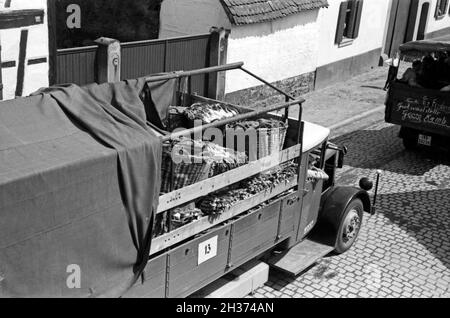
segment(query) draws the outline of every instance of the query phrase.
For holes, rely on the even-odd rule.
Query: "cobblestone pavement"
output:
[[[360,177],[367,176],[374,180],[377,168],[382,171],[376,215],[372,216],[366,214],[359,237],[352,249],[342,255],[325,257],[297,278],[291,278],[283,273],[271,270],[269,281],[266,285],[256,291],[251,297],[294,297],[450,297],[450,161],[447,155],[428,152],[411,152],[405,151],[398,136],[398,127],[383,123],[379,123],[368,128],[339,137],[335,142],[348,146],[349,152],[346,158],[346,166],[339,172],[338,184],[357,185]]]

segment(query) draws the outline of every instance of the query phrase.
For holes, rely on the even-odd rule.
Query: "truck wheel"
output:
[[[363,215],[364,210],[362,201],[359,199],[353,199],[347,206],[344,212],[341,217],[336,240],[335,248],[334,253],[341,254],[347,251],[354,243],[359,233],[361,227]]]
[[[404,127],[401,127],[400,133],[401,139],[402,137],[403,144],[406,150],[413,150],[418,147],[417,146],[417,141],[418,135],[416,131],[412,129]]]
[[[416,139],[411,136],[406,136],[402,139],[404,147],[407,150],[414,150],[417,146]]]

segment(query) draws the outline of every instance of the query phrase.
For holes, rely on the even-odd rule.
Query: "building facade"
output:
[[[42,87],[48,86],[49,82],[48,74],[49,72],[49,41],[47,15],[47,0],[0,0],[0,22],[1,70],[0,82],[3,86],[3,99],[9,99],[19,96],[25,96],[33,92]]]
[[[450,17],[449,0],[338,0],[316,1],[312,0],[278,1],[255,0],[249,1],[207,0],[164,0],[161,7],[160,20],[160,38],[207,32],[211,26],[222,27],[230,30],[226,62],[244,61],[246,68],[297,96],[315,88],[321,88],[346,79],[380,65],[384,59],[395,54],[399,44],[407,41],[438,36],[449,32]],[[276,97],[258,82],[241,72],[236,71],[227,73],[226,88],[227,100],[238,103],[247,103],[272,102]],[[259,18],[263,14],[267,19]]]
[[[89,35],[89,39],[81,37],[77,43],[90,45],[97,36],[110,36],[131,41],[155,37],[145,29],[136,28],[140,23],[127,23],[127,17],[140,6],[145,6],[145,25],[157,25],[150,21],[155,12],[159,12],[159,39],[182,36],[208,33],[213,26],[229,30],[225,61],[229,63],[243,60],[246,68],[297,96],[316,88],[321,88],[346,79],[378,65],[386,58],[395,54],[400,44],[411,40],[431,38],[450,33],[450,0],[239,0],[147,0],[133,1],[134,6],[125,11],[127,1],[94,0],[96,10],[82,5],[94,3],[87,0],[23,0],[0,0],[0,27],[1,63],[0,82],[4,99],[27,95],[38,89],[49,85],[49,77],[53,76],[58,65],[53,59],[56,50],[67,46],[64,35],[72,39],[71,34]],[[249,104],[261,101],[270,103],[280,98],[253,78],[240,71],[228,72],[224,89],[228,100],[236,103]],[[94,23],[100,14],[100,8],[106,8],[105,19],[110,20],[111,10],[124,12],[120,30],[131,30],[127,32],[107,34]],[[49,21],[49,12],[53,12],[53,21]],[[99,3],[108,3],[106,7]]]

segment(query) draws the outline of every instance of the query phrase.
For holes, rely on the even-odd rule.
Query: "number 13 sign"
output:
[[[218,236],[215,236],[199,244],[198,249],[198,265],[199,265],[208,260],[216,256],[217,254],[217,248]]]

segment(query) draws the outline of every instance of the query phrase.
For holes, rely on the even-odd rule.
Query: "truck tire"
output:
[[[413,150],[417,148],[417,141],[418,135],[416,131],[412,129],[404,127],[401,127],[400,135],[402,139],[404,147],[407,150]]]
[[[412,137],[414,136],[406,136],[402,139],[404,147],[407,150],[415,150],[413,149],[417,148],[417,143],[415,138]]]
[[[355,198],[348,204],[344,212],[341,216],[336,239],[335,248],[334,252],[337,254],[341,254],[347,251],[355,242],[362,224],[363,213],[364,211],[363,202],[359,198]]]

